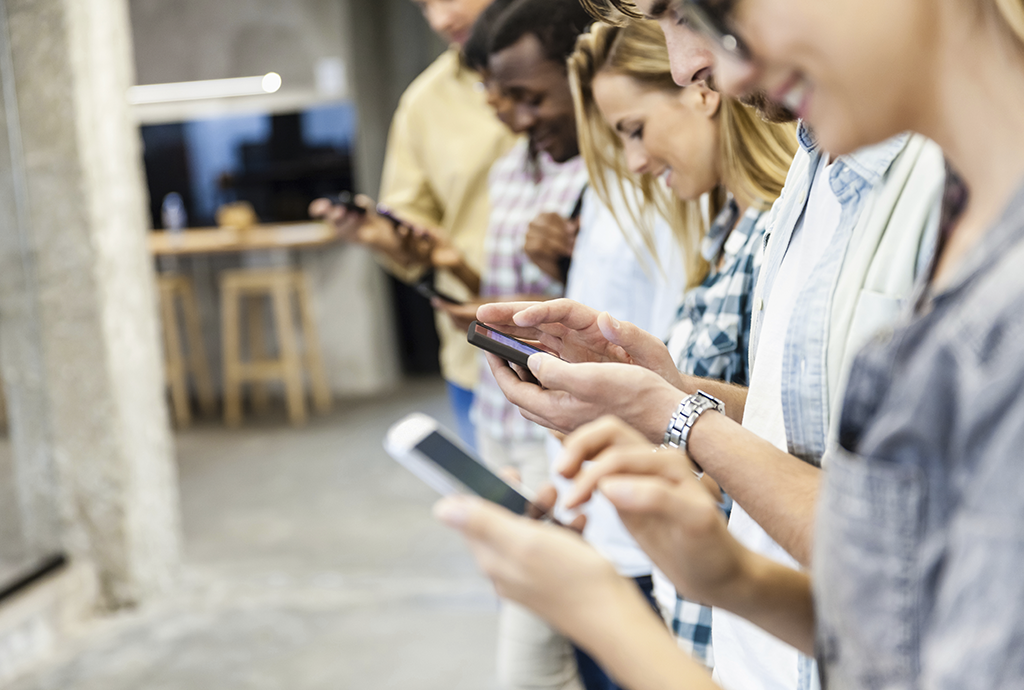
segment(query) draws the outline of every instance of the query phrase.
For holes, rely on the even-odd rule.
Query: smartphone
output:
[[[347,211],[358,214],[366,215],[366,209],[356,204],[351,193],[346,191],[336,194],[327,195],[326,197],[333,205],[345,207]]]
[[[393,458],[442,495],[470,492],[504,507],[515,513],[532,517],[542,517],[543,513],[533,502],[532,497],[524,487],[511,485],[489,469],[449,431],[432,418],[422,413],[413,413],[393,424],[386,433],[383,447]]]
[[[333,204],[343,206],[350,212],[365,215],[368,210],[358,205],[354,202],[354,196],[349,192],[341,192],[341,193],[329,195],[325,197]],[[412,225],[407,222],[402,220],[382,206],[378,206],[375,210],[378,215],[389,220],[396,231],[403,228],[409,231],[413,230]]]
[[[431,279],[427,279],[417,282],[414,287],[418,293],[429,300],[435,297],[450,304],[460,306],[465,303],[438,290],[437,290]]]
[[[485,325],[477,321],[473,321],[470,325],[468,332],[468,341],[475,346],[497,355],[506,360],[526,368],[529,356],[544,351]]]

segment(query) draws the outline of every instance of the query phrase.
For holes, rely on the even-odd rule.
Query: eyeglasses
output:
[[[673,8],[679,17],[687,22],[694,30],[711,39],[726,53],[740,60],[747,60],[751,56],[744,42],[733,30],[730,16],[735,4],[735,0],[676,0],[673,4]]]

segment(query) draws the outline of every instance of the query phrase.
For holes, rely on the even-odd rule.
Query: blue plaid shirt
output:
[[[738,206],[731,199],[712,224],[703,242],[702,253],[712,268],[702,284],[686,293],[667,344],[679,371],[699,377],[719,379],[745,386],[748,380],[748,355],[752,307],[752,294],[763,255],[763,240],[769,214],[765,208],[750,208],[740,218]]]
[[[766,209],[750,208],[741,217],[737,205],[731,199],[712,224],[702,246],[703,257],[712,265],[709,274],[702,284],[686,293],[668,344],[678,369],[683,373],[745,385],[748,381],[748,349],[751,321],[753,289],[761,263],[765,231],[769,214]],[[677,597],[671,615],[670,625],[680,647],[710,668],[714,665],[711,637],[711,608]]]

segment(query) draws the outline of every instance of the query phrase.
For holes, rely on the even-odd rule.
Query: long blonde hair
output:
[[[569,60],[569,73],[575,105],[580,145],[596,195],[610,208],[616,208],[609,202],[616,190],[626,201],[626,209],[649,251],[655,253],[651,208],[656,209],[670,224],[684,254],[689,286],[700,284],[709,270],[700,252],[700,242],[707,228],[699,201],[686,201],[678,198],[659,180],[648,174],[635,175],[628,170],[621,142],[612,127],[604,121],[593,98],[592,85],[595,77],[602,72],[626,75],[646,88],[676,92],[681,89],[672,80],[667,49],[662,31],[654,22],[638,20],[621,27],[600,23],[578,39],[576,50]],[[780,194],[797,145],[794,124],[770,124],[761,119],[754,110],[734,99],[723,97],[717,116],[720,126],[720,152],[722,183],[711,195],[710,214],[712,219],[725,204],[727,187],[741,206],[769,207]],[[643,199],[637,200],[625,191],[634,185],[640,189]]]

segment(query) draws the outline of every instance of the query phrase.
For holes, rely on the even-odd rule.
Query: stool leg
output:
[[[291,301],[290,281],[278,281],[274,287],[272,296],[280,350],[280,355],[289,419],[293,425],[298,426],[306,423],[306,412],[301,363],[296,340],[295,324]]]
[[[189,408],[188,393],[185,377],[185,366],[182,352],[177,319],[175,283],[170,282],[160,282],[161,309],[166,355],[166,371],[170,389],[173,412],[176,425],[180,428],[187,428],[191,421]]]
[[[296,276],[295,284],[302,324],[306,364],[313,395],[315,409],[321,413],[329,413],[331,406],[331,392],[323,363],[315,317],[313,311],[311,292],[306,275],[301,273]]]
[[[246,313],[249,337],[250,357],[253,364],[261,364],[267,359],[267,351],[265,335],[264,306],[263,297],[250,294],[246,301],[247,307]],[[266,383],[262,380],[252,380],[250,384],[250,388],[253,411],[259,414],[266,414],[269,408],[269,393]]]
[[[203,337],[196,296],[191,282],[186,281],[181,284],[182,298],[182,304],[188,348],[189,367],[194,378],[201,409],[206,416],[213,416],[216,412],[216,399],[203,342]]]
[[[240,296],[237,290],[229,284],[223,284],[221,292],[222,339],[224,379],[224,421],[228,427],[238,427],[242,421],[241,394],[240,330],[238,301]]]

